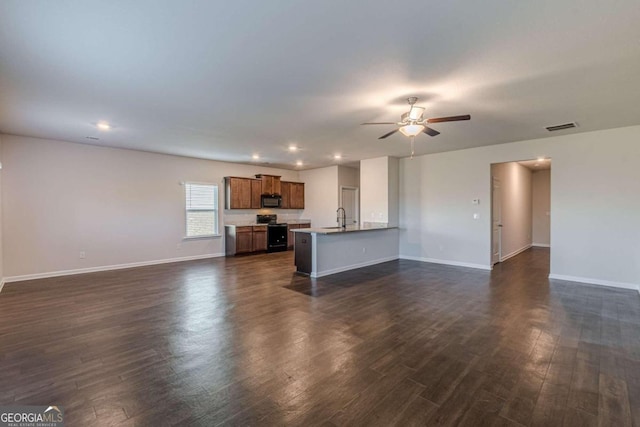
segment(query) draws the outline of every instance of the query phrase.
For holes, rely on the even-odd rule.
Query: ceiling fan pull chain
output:
[[[414,138],[412,135],[411,140],[411,155],[410,159],[412,160],[414,156]]]

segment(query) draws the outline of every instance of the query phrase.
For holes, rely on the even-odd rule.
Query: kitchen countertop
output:
[[[349,226],[344,229],[341,227],[328,227],[324,228],[320,227],[314,228],[297,229],[291,230],[293,232],[315,234],[322,234],[326,235],[331,234],[341,234],[355,232],[374,231],[379,230],[383,230],[396,229],[399,227],[393,226]]]
[[[269,224],[262,224],[254,222],[247,222],[247,223],[225,224],[225,227],[231,227],[252,226],[265,226]],[[301,219],[299,220],[288,220],[278,221],[279,224],[309,224],[312,222],[309,220]]]

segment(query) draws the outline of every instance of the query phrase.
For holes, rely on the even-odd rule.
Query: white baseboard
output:
[[[501,258],[500,262],[503,262],[527,250],[531,248],[532,244],[528,244],[519,249],[516,250],[511,253],[506,255]]]
[[[574,282],[586,284],[618,288],[634,290],[638,291],[640,294],[640,285],[636,284],[620,282],[609,281],[605,280],[581,277],[563,275],[555,274],[549,274],[549,279],[553,279]]]
[[[16,276],[5,277],[2,281],[2,285],[6,283],[30,280],[56,277],[89,273],[105,271],[116,270],[154,265],[195,260],[222,257],[226,255],[223,253],[217,253],[215,254],[209,254],[158,260],[147,261],[132,263],[93,267],[78,269],[57,271]],[[0,285],[0,292],[2,288]]]
[[[399,258],[402,259],[432,263],[441,264],[459,267],[464,267],[485,270],[492,270],[492,266],[479,264],[461,262],[430,258],[418,257],[411,256],[405,255],[400,255]]]
[[[537,247],[550,248],[551,246],[550,244],[540,243],[532,243],[531,246],[533,247]]]
[[[310,274],[310,278],[317,278],[326,276],[342,272],[365,267],[382,263],[390,261],[397,260],[399,256],[391,256],[361,263],[351,265],[328,270],[326,270]]]

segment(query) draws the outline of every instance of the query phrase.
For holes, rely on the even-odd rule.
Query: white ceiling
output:
[[[307,168],[334,164],[333,155],[340,152],[346,162],[386,155],[405,157],[409,152],[409,141],[399,133],[383,141],[376,138],[393,128],[388,126],[358,126],[364,121],[395,121],[406,108],[406,96],[418,95],[428,117],[471,114],[472,121],[432,125],[443,134],[433,138],[423,135],[416,139],[416,152],[422,154],[550,136],[544,127],[576,120],[580,128],[558,132],[554,135],[639,124],[640,86],[640,8],[637,0],[587,1],[574,0],[502,1],[317,1],[183,1],[168,0],[122,1],[4,0],[0,1],[0,132],[206,158],[250,163],[252,153],[259,153],[264,161],[291,168],[299,158]],[[104,119],[115,127],[106,133],[96,130],[94,124]],[[302,150],[294,155],[285,150],[290,143],[298,144]],[[99,136],[97,144],[86,136]]]

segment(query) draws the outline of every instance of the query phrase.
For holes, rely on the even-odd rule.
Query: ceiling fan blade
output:
[[[428,127],[425,127],[424,131],[423,129],[423,132],[432,137],[436,136],[440,134],[441,133],[436,130]]]
[[[361,123],[361,125],[383,125],[381,124],[388,125],[394,125],[397,123],[395,122],[364,122],[366,123]]]
[[[398,129],[396,129],[392,131],[387,133],[388,134],[385,134],[378,138],[378,139],[382,139],[387,138],[387,137],[392,135],[397,132],[398,132]]]
[[[461,115],[459,116],[442,117],[438,118],[431,118],[427,119],[427,123],[439,123],[444,122],[459,121],[470,120],[470,115]]]

